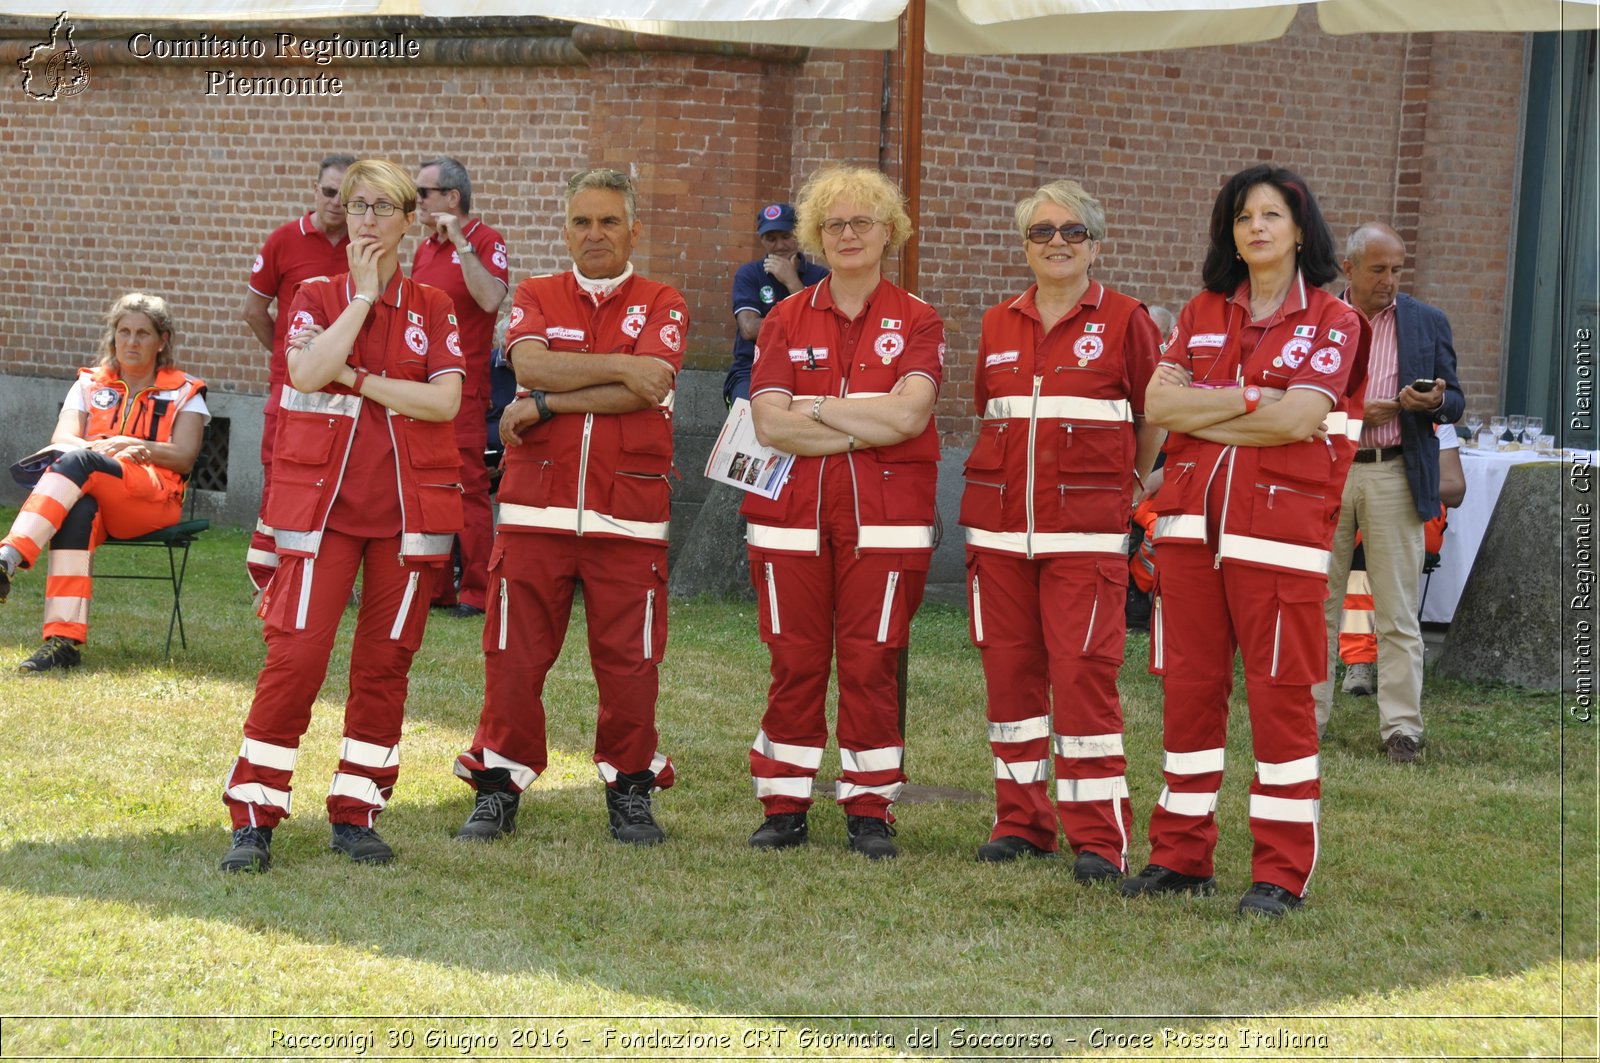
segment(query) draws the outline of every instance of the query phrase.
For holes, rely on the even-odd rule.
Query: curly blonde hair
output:
[[[166,301],[158,296],[141,292],[131,292],[117,299],[106,314],[100,366],[115,366],[115,332],[121,319],[131,313],[140,313],[148,318],[165,341],[156,358],[157,369],[175,364],[176,335],[171,311]]]
[[[812,175],[801,189],[796,201],[797,223],[796,236],[803,248],[814,255],[822,256],[821,227],[829,209],[840,200],[852,200],[866,208],[875,219],[887,225],[890,231],[889,250],[898,252],[911,237],[912,226],[903,194],[896,184],[879,171],[864,167],[837,167],[823,170]]]

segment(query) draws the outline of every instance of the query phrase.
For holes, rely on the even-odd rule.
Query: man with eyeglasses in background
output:
[[[472,746],[459,757],[454,771],[477,790],[475,808],[457,836],[465,840],[490,840],[513,832],[520,795],[548,766],[543,686],[566,636],[574,590],[582,584],[591,664],[599,693],[594,760],[605,784],[610,833],[623,844],[656,845],[666,837],[653,818],[651,794],[674,782],[673,763],[659,751],[655,717],[659,670],[667,635],[667,559],[674,382],[681,363],[689,324],[685,300],[675,288],[637,275],[629,259],[641,233],[633,186],[626,173],[594,168],[577,174],[567,183],[563,232],[575,268],[525,280],[517,287],[505,341],[522,392],[502,415],[499,432],[506,448],[490,577],[494,588],[484,632],[485,701]]]
[[[283,387],[288,383],[285,344],[289,321],[288,310],[301,283],[348,272],[346,249],[349,243],[345,211],[338,194],[347,169],[357,160],[353,154],[335,154],[322,159],[313,188],[315,204],[306,214],[273,230],[255,259],[241,310],[241,318],[270,355],[269,388],[264,411],[261,443],[262,487],[257,523],[247,555],[247,568],[256,592],[263,590],[277,566],[273,532],[259,514],[265,512],[270,486],[275,427]]]
[[[489,476],[484,461],[487,413],[490,400],[490,371],[496,316],[509,288],[507,250],[502,236],[471,214],[472,190],[468,173],[458,160],[443,155],[423,162],[417,174],[419,219],[424,235],[414,254],[411,278],[449,293],[456,309],[466,370],[460,409],[453,423],[462,466],[463,522],[456,544],[460,568],[459,588],[448,572],[437,584],[432,605],[464,619],[485,614],[489,556],[493,543]]]
[[[732,283],[732,307],[735,320],[735,334],[731,365],[724,384],[724,397],[727,405],[737,398],[749,399],[749,381],[757,337],[767,313],[786,297],[814,284],[828,275],[827,267],[811,261],[800,251],[795,234],[795,210],[789,203],[772,203],[758,211],[757,232],[766,254],[739,267]]]

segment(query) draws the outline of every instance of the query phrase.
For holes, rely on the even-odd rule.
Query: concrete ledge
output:
[[[1575,680],[1562,669],[1563,608],[1562,591],[1563,559],[1576,555],[1576,529],[1562,518],[1561,503],[1566,471],[1560,462],[1537,462],[1511,467],[1453,618],[1437,673],[1445,677],[1506,683],[1542,690],[1574,689]]]

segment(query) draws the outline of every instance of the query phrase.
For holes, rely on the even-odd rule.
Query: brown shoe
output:
[[[1390,762],[1398,764],[1412,764],[1418,760],[1420,754],[1419,745],[1416,739],[1408,735],[1396,733],[1386,740],[1385,745]]]

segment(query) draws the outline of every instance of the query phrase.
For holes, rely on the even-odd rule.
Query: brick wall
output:
[[[267,231],[308,207],[315,159],[337,149],[413,163],[436,152],[458,156],[470,167],[479,212],[507,237],[515,278],[565,266],[558,226],[563,179],[591,163],[630,169],[638,178],[645,235],[636,261],[642,272],[679,285],[692,308],[691,365],[720,366],[731,338],[726,289],[734,267],[757,253],[752,220],[759,204],[790,195],[819,164],[834,160],[898,169],[898,64],[878,53],[688,46],[526,19],[404,24],[427,41],[420,61],[332,65],[346,86],[341,97],[291,100],[203,95],[206,66],[277,76],[309,68],[130,59],[116,28],[76,36],[93,72],[87,92],[52,104],[8,98],[0,123],[13,178],[11,223],[0,228],[0,373],[65,377],[94,342],[99,314],[117,293],[142,286],[171,296],[183,327],[184,362],[225,392],[261,393],[266,359],[237,317],[249,265]],[[1044,179],[1078,177],[1105,205],[1109,231],[1096,272],[1108,284],[1176,310],[1196,289],[1210,203],[1224,176],[1268,158],[1300,170],[1317,194],[1338,237],[1370,217],[1416,231],[1412,293],[1444,308],[1455,325],[1465,382],[1482,395],[1498,389],[1523,40],[1513,35],[1325,37],[1307,13],[1272,44],[1119,56],[927,58],[920,293],[946,316],[951,352],[938,424],[951,444],[970,432],[971,360],[982,310],[1030,282],[1010,219],[1012,205]],[[48,22],[0,20],[0,70],[13,66]],[[886,70],[896,103],[882,114]]]

